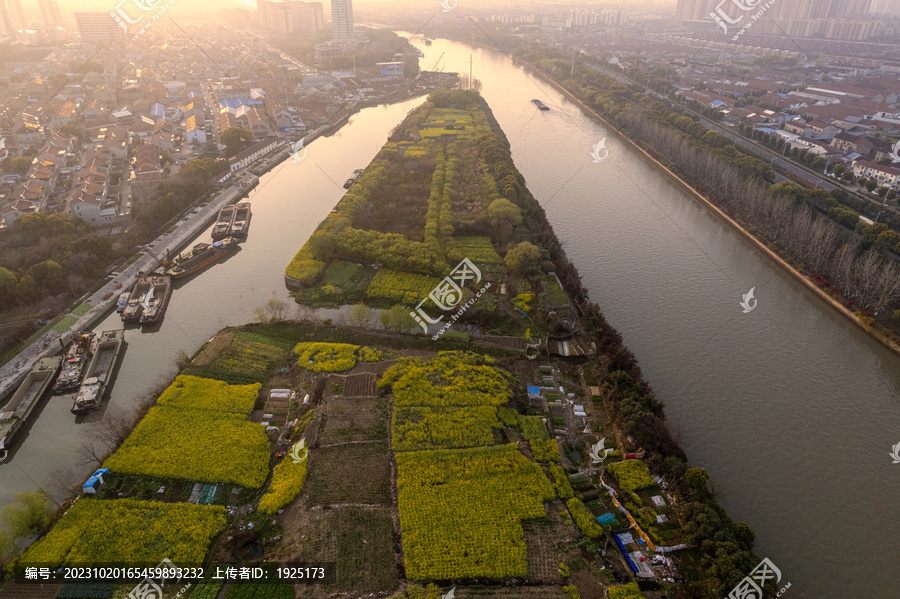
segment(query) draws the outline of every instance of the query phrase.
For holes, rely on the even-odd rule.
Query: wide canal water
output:
[[[900,522],[892,510],[900,491],[900,469],[887,454],[900,439],[900,359],[852,325],[755,249],[610,130],[589,119],[550,86],[531,77],[501,53],[438,39],[429,47],[417,39],[428,67],[444,52],[445,71],[467,72],[472,54],[475,76],[485,84],[482,92],[512,144],[513,157],[583,277],[587,289],[638,358],[692,464],[708,470],[731,517],[749,523],[757,535],[756,553],[773,561],[793,588],[821,598],[896,596],[893,541],[900,538]],[[341,182],[370,161],[395,125],[422,99],[386,107],[369,108],[356,115],[336,135],[313,141],[303,162],[287,161],[265,176],[250,196],[254,210],[249,237],[240,252],[177,286],[160,330],[150,333],[132,330],[110,403],[126,406],[161,378],[173,375],[172,357],[179,348],[191,353],[220,328],[253,320],[253,309],[272,297],[287,298],[282,275],[287,262],[342,195]],[[73,463],[75,450],[92,425],[75,423],[69,411],[71,398],[50,400],[20,448],[0,469],[0,505],[10,501],[15,492],[46,485],[53,469]],[[759,304],[745,315],[739,301],[753,287]],[[605,147],[596,163],[588,153],[604,137]],[[121,326],[114,313],[97,330]],[[529,100],[539,98],[552,109],[540,113]]]

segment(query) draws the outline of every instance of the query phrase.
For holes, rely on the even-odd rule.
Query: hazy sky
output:
[[[621,6],[622,2],[618,0],[573,2],[553,1],[538,2],[533,0],[461,0],[460,5],[471,2],[480,9],[489,8],[493,6],[514,7],[529,9],[553,10],[571,6]],[[256,0],[177,0],[170,10],[180,12],[199,12],[239,6],[256,9]],[[120,0],[58,0],[62,16],[65,21],[72,21],[74,11],[108,11],[113,9]],[[375,5],[386,6],[390,4],[424,7],[435,4],[438,0],[352,0],[355,6]],[[676,0],[627,0],[626,4],[631,8],[639,6],[666,8],[674,7]],[[40,19],[41,15],[36,0],[21,0],[27,19]],[[320,0],[325,7],[326,13],[330,13],[330,0]]]

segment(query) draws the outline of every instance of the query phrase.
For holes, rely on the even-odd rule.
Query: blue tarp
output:
[[[615,539],[618,546],[624,555],[629,565],[636,574],[639,570],[637,566],[634,562],[626,549],[617,535],[615,535]]]
[[[108,468],[101,468],[94,472],[90,478],[83,484],[83,491],[86,493],[95,493],[98,487],[103,484],[103,476],[109,473]]]
[[[617,519],[612,513],[608,512],[605,514],[596,518],[601,525],[605,525],[617,522]]]
[[[540,392],[539,387],[535,386],[527,386],[527,391],[529,398],[533,398],[532,399],[536,398],[540,396]]]

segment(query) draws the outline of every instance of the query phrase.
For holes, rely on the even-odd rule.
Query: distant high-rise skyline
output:
[[[766,17],[770,19],[843,19],[860,17],[869,13],[872,7],[873,0],[791,0],[775,2],[766,12]],[[676,7],[676,22],[703,20],[710,19],[710,14],[720,8],[733,17],[738,17],[742,11],[739,7],[741,3],[734,0],[678,0]]]
[[[871,13],[888,14],[895,14],[900,13],[900,0],[873,0],[870,10]]]
[[[292,0],[285,0],[281,2],[275,2],[268,0],[258,0],[257,5],[259,22],[260,26],[283,34],[300,33],[316,33],[324,28],[324,12],[323,5],[319,2],[307,2]]]
[[[21,0],[9,0],[8,6],[13,28],[16,30],[23,30],[27,29],[27,23],[25,19],[24,12],[22,7]]]
[[[62,20],[58,4],[56,0],[38,0],[44,24],[48,28],[54,28],[62,26]]]
[[[122,37],[122,30],[118,24],[108,12],[75,12],[74,14],[80,37],[83,42],[103,42],[120,40]]]
[[[332,36],[335,41],[348,41],[352,39],[353,29],[354,26],[353,21],[352,0],[332,0]]]
[[[14,30],[10,19],[5,0],[0,0],[0,35],[12,35]]]

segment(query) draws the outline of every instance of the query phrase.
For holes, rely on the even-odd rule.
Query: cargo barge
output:
[[[139,278],[132,291],[129,299],[124,309],[121,314],[121,318],[124,323],[132,323],[139,322],[140,317],[143,310],[143,304],[145,296],[150,290],[151,286],[146,277]]]
[[[347,179],[343,185],[344,189],[350,189],[354,183],[358,180],[364,171],[364,169],[356,169],[351,177]]]
[[[82,382],[84,371],[92,354],[94,333],[89,332],[78,332],[63,359],[62,370],[55,383],[53,391],[57,394],[62,394],[77,390]]]
[[[95,343],[94,355],[85,374],[86,378],[74,401],[71,411],[76,414],[86,413],[97,408],[103,399],[104,393],[108,390],[113,371],[124,346],[124,330],[118,329],[103,332]]]
[[[229,204],[221,208],[211,234],[213,240],[216,241],[226,238],[230,236],[235,217],[236,209],[234,205]]]
[[[252,215],[251,210],[251,204],[248,202],[244,202],[237,204],[230,232],[231,237],[240,239],[246,237],[249,229],[250,220]]]
[[[54,381],[63,359],[62,357],[48,357],[38,361],[8,402],[0,410],[0,462],[4,461],[13,442],[36,408]]]
[[[549,107],[547,106],[541,101],[537,99],[533,99],[532,102],[541,110],[545,110],[543,111],[549,110]]]
[[[215,242],[213,244],[199,243],[193,246],[192,250],[182,254],[173,261],[167,261],[166,267],[162,272],[162,274],[171,276],[173,280],[178,280],[186,277],[221,259],[239,248],[239,241],[234,238],[229,238]]]
[[[171,293],[171,278],[166,275],[153,275],[149,277],[150,288],[142,302],[142,310],[139,320],[140,324],[145,326],[152,325],[161,321],[167,306]]]

